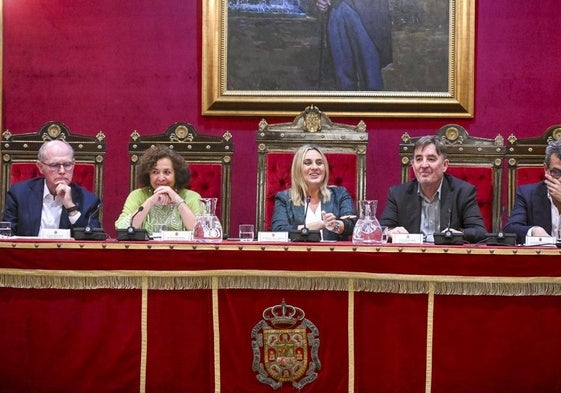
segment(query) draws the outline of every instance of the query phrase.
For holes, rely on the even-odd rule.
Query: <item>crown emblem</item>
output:
[[[286,304],[285,300],[283,299],[280,305],[271,306],[263,311],[263,319],[269,322],[273,326],[277,328],[289,328],[294,326],[302,321],[305,317],[305,312],[301,308]]]
[[[254,354],[252,368],[256,375],[257,380],[270,386],[275,390],[281,387],[284,382],[291,382],[294,387],[299,390],[305,385],[314,381],[318,376],[317,371],[322,367],[318,356],[319,344],[319,331],[315,325],[305,317],[305,313],[301,308],[286,304],[284,298],[281,303],[267,308],[262,313],[263,319],[254,326],[251,336],[252,340],[251,346]]]

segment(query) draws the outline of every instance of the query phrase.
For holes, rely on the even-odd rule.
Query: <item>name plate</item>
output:
[[[551,236],[526,236],[525,243],[526,246],[547,245],[550,246],[555,246],[557,241],[555,237]]]
[[[49,229],[45,228],[40,230],[39,236],[40,238],[49,239],[71,239],[71,233],[70,229]]]
[[[392,243],[401,244],[423,244],[424,235],[422,234],[414,234],[408,233],[406,234],[393,234],[392,237]]]
[[[165,241],[192,241],[193,239],[193,232],[191,231],[161,231],[161,238],[158,240]]]
[[[258,232],[258,241],[267,242],[287,242],[289,241],[288,232],[265,232],[262,231]]]

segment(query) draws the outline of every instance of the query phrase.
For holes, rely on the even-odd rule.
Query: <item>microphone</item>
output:
[[[451,230],[453,199],[453,193],[450,197],[450,205],[448,209],[448,223],[447,227],[445,231],[440,233],[433,233],[434,241],[434,245],[462,245],[464,242],[464,233],[456,233]]]
[[[447,228],[445,232],[445,237],[447,238],[451,238],[453,233],[450,228],[451,228],[452,210],[450,206],[448,210],[449,216]]]
[[[305,199],[304,218],[303,228],[297,230],[289,231],[289,239],[294,242],[317,242],[321,241],[321,234],[320,230],[312,230],[308,229],[306,223],[306,219],[311,199],[311,195],[307,195]]]
[[[73,236],[75,240],[105,240],[107,237],[107,235],[103,229],[104,228],[92,228],[91,223],[93,217],[97,215],[100,210],[102,206],[101,201],[96,207],[90,214],[87,222],[86,227],[81,227],[73,228]]]
[[[127,229],[128,232],[131,232],[135,230],[135,229],[133,225],[134,218],[141,212],[144,210],[144,207],[141,205],[133,215],[131,216],[131,220],[128,228]]]
[[[85,228],[85,232],[89,233],[92,232],[91,221],[94,216],[97,215],[101,208],[102,204],[101,201],[90,215],[89,215],[87,224]]]
[[[512,246],[516,245],[516,233],[504,233],[502,227],[503,229],[503,217],[506,210],[506,206],[502,206],[500,218],[499,223],[499,232],[495,233],[486,233],[486,238],[485,242],[487,245],[498,246],[506,245],[507,246]]]
[[[117,240],[142,241],[149,240],[149,236],[146,229],[138,229],[133,226],[133,220],[140,212],[144,210],[144,207],[141,205],[137,210],[131,217],[130,224],[128,228],[124,229],[117,229]]]
[[[308,233],[308,229],[306,225],[306,221],[309,205],[311,200],[311,196],[307,194],[305,202],[304,218],[303,229],[302,227],[301,232],[303,235],[307,235]]]

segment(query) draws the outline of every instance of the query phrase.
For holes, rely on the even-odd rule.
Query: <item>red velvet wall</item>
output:
[[[260,117],[204,117],[200,114],[202,1],[168,0],[72,0],[3,0],[3,91],[2,128],[16,133],[33,131],[49,120],[62,120],[73,132],[94,135],[101,129],[107,135],[108,147],[105,167],[104,226],[111,232],[128,191],[127,146],[130,133],[136,129],[142,134],[162,133],[174,121],[189,121],[202,133],[221,135],[227,129],[233,134],[235,153],[232,166],[232,227],[255,220],[256,178],[257,155],[255,134]],[[537,2],[514,2],[510,0],[477,1],[475,55],[475,115],[473,119],[364,118],[369,131],[367,196],[380,201],[379,212],[383,207],[388,186],[399,182],[399,165],[398,146],[402,132],[407,131],[413,136],[432,133],[444,124],[454,122],[465,126],[472,136],[493,137],[500,133],[506,138],[512,133],[519,137],[540,135],[550,125],[560,123],[561,85],[561,56],[556,55],[561,47],[561,37],[557,32],[561,11],[557,0],[544,0]],[[357,119],[331,118],[335,121],[356,124]],[[267,119],[271,122],[290,121],[290,118]]]

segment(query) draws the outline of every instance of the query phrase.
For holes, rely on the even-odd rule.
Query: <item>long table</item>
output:
[[[554,247],[420,246],[357,246],[350,243],[202,243],[52,241],[7,239],[0,242],[0,392],[260,392],[304,390],[308,392],[561,392],[561,251]],[[272,326],[271,310],[298,310],[308,340],[303,360],[292,355],[267,358],[267,351],[300,347],[259,342],[264,338],[300,337],[286,326]],[[276,365],[294,360],[308,372],[302,378],[273,378]]]

